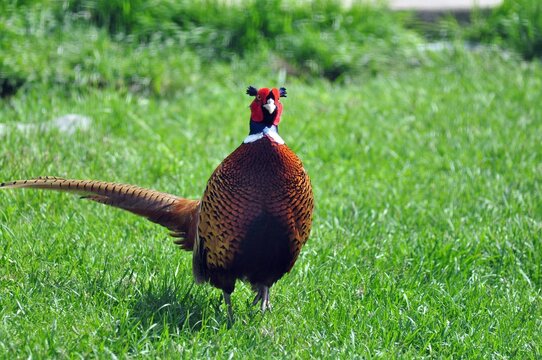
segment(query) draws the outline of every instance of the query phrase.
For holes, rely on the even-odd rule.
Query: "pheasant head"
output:
[[[255,97],[250,106],[251,111],[250,124],[250,132],[249,136],[260,134],[267,135],[268,132],[272,132],[278,134],[278,124],[280,124],[283,107],[280,98],[287,96],[285,87],[281,87],[280,89],[274,88],[263,88],[257,89],[253,86],[249,86],[246,93],[250,96],[254,96]],[[283,143],[282,139],[279,140]]]
[[[280,101],[280,97],[286,97],[286,89],[282,87],[280,89],[274,88],[263,88],[257,89],[250,85],[247,90],[247,94],[255,97],[250,106],[251,112],[251,121],[262,124],[268,127],[273,125],[277,126],[281,119],[282,109],[282,105]]]

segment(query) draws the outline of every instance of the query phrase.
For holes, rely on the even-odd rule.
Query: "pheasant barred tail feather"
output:
[[[196,231],[195,224],[198,216],[199,200],[189,200],[169,194],[143,188],[138,186],[108,182],[87,180],[74,180],[48,176],[34,179],[14,181],[0,184],[0,188],[30,188],[71,192],[81,194],[83,199],[88,199],[103,204],[123,209],[146,218],[169,229],[172,236],[180,238],[174,242],[187,250],[192,250]]]

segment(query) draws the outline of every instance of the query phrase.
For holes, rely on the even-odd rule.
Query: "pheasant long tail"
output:
[[[79,193],[85,199],[123,209],[146,218],[169,229],[172,236],[180,238],[174,242],[187,250],[192,250],[196,234],[199,205],[200,201],[186,199],[173,195],[143,188],[133,185],[121,184],[108,182],[85,180],[73,180],[54,177],[41,177],[37,179],[12,181],[0,184],[0,189],[28,188],[52,190]]]

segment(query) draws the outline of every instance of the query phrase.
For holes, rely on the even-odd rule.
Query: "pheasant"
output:
[[[222,291],[229,317],[233,316],[231,297],[237,280],[247,281],[256,293],[253,305],[261,303],[262,312],[269,308],[269,288],[285,274],[291,270],[310,234],[313,209],[313,193],[309,177],[300,160],[279,135],[278,129],[283,109],[280,97],[286,97],[286,88],[256,88],[249,86],[246,93],[254,98],[251,104],[250,132],[239,147],[223,160],[211,175],[201,200],[192,200],[132,185],[86,180],[73,180],[54,177],[40,177],[35,179],[13,181],[0,184],[0,188],[29,188],[55,190],[79,193],[85,199],[123,209],[146,218],[169,229],[175,243],[185,250],[193,251],[193,275],[197,283],[209,283]]]

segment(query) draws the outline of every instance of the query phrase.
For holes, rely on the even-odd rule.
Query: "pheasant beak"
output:
[[[262,106],[270,113],[268,114],[273,114],[277,106],[276,107],[274,99],[270,98],[269,98],[265,104]]]

